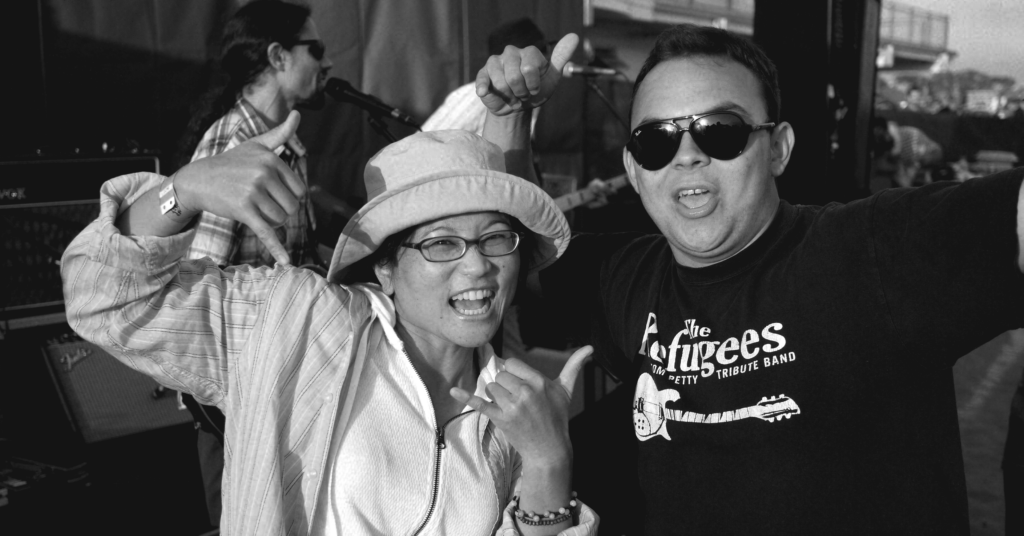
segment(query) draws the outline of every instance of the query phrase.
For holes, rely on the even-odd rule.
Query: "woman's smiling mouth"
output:
[[[450,304],[460,315],[469,316],[474,316],[486,314],[490,309],[495,292],[489,289],[483,289],[481,290],[470,290],[461,292],[448,300]]]

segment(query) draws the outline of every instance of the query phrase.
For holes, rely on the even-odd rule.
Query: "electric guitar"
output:
[[[747,407],[719,413],[704,414],[674,409],[664,409],[664,415],[667,420],[696,423],[721,423],[750,418],[755,418],[769,422],[774,422],[800,413],[800,408],[792,399],[782,394],[777,397],[763,397],[757,404]]]
[[[598,196],[588,188],[581,190],[575,191],[561,196],[554,199],[556,206],[563,212],[567,212],[579,206],[593,201]],[[622,188],[628,184],[628,178],[626,174],[621,174],[605,181],[605,183],[615,190]]]
[[[801,413],[800,407],[794,400],[784,395],[764,397],[754,405],[734,410],[717,413],[706,414],[667,408],[665,406],[667,402],[679,400],[680,396],[678,391],[672,389],[658,390],[651,375],[645,373],[640,376],[633,404],[633,418],[636,435],[642,442],[657,435],[671,440],[664,422],[671,421],[704,424],[714,424],[730,422],[750,418],[755,418],[767,422],[774,422],[790,418]]]

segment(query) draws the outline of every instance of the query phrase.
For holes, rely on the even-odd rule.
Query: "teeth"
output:
[[[690,189],[684,190],[680,194],[684,196],[697,195],[708,193],[708,190],[704,189]]]
[[[473,290],[469,291],[465,291],[450,298],[453,300],[478,300],[493,297],[494,293],[492,290]]]
[[[456,308],[459,313],[466,316],[472,316],[481,314],[485,313],[488,309],[486,306],[481,308],[469,310]]]

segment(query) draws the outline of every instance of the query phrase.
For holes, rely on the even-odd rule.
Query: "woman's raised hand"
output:
[[[293,136],[300,122],[300,114],[293,110],[285,121],[273,129],[220,154],[195,161],[179,170],[174,176],[174,186],[179,202],[186,211],[205,211],[243,223],[253,230],[280,264],[290,265],[287,251],[279,241],[273,229],[281,225],[301,207],[301,201],[306,194],[306,185],[274,152]]]
[[[583,346],[568,359],[556,381],[549,379],[522,361],[514,358],[506,361],[504,371],[498,373],[494,382],[487,385],[487,391],[493,402],[489,402],[458,388],[452,388],[450,393],[454,398],[487,416],[504,432],[509,441],[523,457],[524,463],[549,464],[571,462],[571,446],[568,435],[568,411],[577,377],[586,360],[593,352],[592,346]]]
[[[478,73],[475,83],[477,94],[491,113],[499,116],[538,107],[550,97],[562,76],[562,71],[572,55],[579,41],[577,34],[570,33],[564,36],[556,45],[549,60],[535,47],[531,46],[524,49],[508,46],[501,55],[491,56],[485,65]]]

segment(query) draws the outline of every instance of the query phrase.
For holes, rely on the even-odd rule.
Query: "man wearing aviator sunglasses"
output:
[[[596,437],[575,438],[577,488],[586,489],[605,526],[643,527],[650,534],[969,534],[964,478],[951,368],[957,359],[1001,333],[1024,326],[1024,202],[1022,169],[966,182],[887,190],[845,205],[795,206],[780,200],[774,179],[784,172],[796,140],[792,126],[781,120],[777,72],[766,54],[748,40],[718,29],[681,24],[662,33],[635,81],[631,117],[633,131],[622,154],[626,172],[662,235],[576,235],[561,261],[539,274],[543,291],[581,340],[595,345],[595,355],[633,397],[605,416]],[[555,89],[577,37],[562,39],[549,61],[528,48],[491,57],[477,77],[477,92],[491,111],[484,135],[518,160],[529,158],[524,111],[543,104]],[[632,436],[637,460],[616,452],[589,453],[588,445],[615,445],[614,433]],[[642,493],[628,493],[630,474],[638,478]],[[648,408],[655,407],[664,420],[650,420]],[[641,496],[643,505],[623,503],[624,498]],[[509,163],[508,168],[529,172],[529,166]]]
[[[776,123],[771,122],[755,125],[748,125],[741,116],[733,112],[721,111],[649,122],[641,125],[633,130],[627,143],[627,149],[637,164],[648,171],[656,171],[666,166],[678,152],[684,132],[689,132],[698,148],[708,156],[720,160],[730,160],[739,156],[745,148],[750,134],[759,130],[773,128]],[[685,127],[680,124],[685,120]]]

